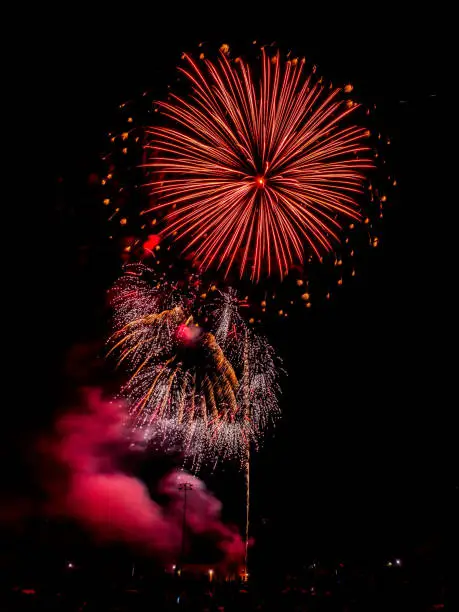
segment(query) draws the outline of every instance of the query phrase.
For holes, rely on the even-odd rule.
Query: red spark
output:
[[[143,247],[146,251],[152,252],[155,247],[160,243],[161,239],[162,238],[158,235],[154,234],[149,234],[148,239],[144,242]]]

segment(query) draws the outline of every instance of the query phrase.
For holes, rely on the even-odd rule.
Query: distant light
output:
[[[401,565],[401,561],[400,559],[396,559],[395,561],[396,565],[400,566]]]
[[[176,564],[172,565],[172,569],[175,570],[176,569],[176,565],[174,565]]]
[[[393,565],[391,561],[390,560],[387,564],[388,567],[391,567]]]
[[[68,563],[67,567],[70,569],[74,568],[74,565],[72,563]]]

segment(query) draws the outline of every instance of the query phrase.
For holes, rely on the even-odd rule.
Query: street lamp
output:
[[[187,496],[187,492],[192,490],[193,486],[192,483],[187,482],[179,483],[178,489],[184,491],[184,505],[183,516],[182,533],[181,556],[181,566],[183,567],[185,555],[185,544],[186,522]]]

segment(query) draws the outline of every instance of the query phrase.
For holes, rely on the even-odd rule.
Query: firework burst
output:
[[[186,54],[187,67],[180,69],[191,87],[191,93],[184,97],[171,95],[171,101],[160,103],[160,109],[173,123],[169,126],[151,128],[151,149],[155,152],[147,166],[162,176],[151,184],[156,203],[150,210],[166,209],[164,233],[181,242],[202,271],[212,267],[223,268],[226,275],[235,266],[241,277],[247,272],[253,282],[277,272],[281,278],[297,263],[302,264],[309,249],[318,255],[331,249],[340,229],[340,217],[359,219],[357,194],[363,190],[364,171],[373,166],[363,143],[368,133],[365,129],[348,124],[347,118],[359,105],[341,98],[339,89],[328,89],[304,70],[304,61],[281,61],[279,53],[270,58],[262,48],[260,81],[255,79],[249,66],[241,60],[231,61],[224,51],[216,63],[206,59],[202,65]]]
[[[278,384],[275,352],[265,338],[248,328],[240,314],[237,294],[232,290],[217,292],[211,306],[200,304],[196,297],[194,277],[191,288],[185,289],[163,279],[150,283],[144,276],[154,274],[143,265],[131,265],[115,286],[113,292],[115,330],[109,341],[110,351],[118,356],[118,364],[127,366],[129,377],[123,391],[130,401],[130,414],[134,428],[142,430],[147,438],[161,438],[172,444],[184,442],[185,452],[198,464],[209,458],[245,457],[250,442],[257,444],[266,426],[278,416]],[[206,321],[205,329],[194,322],[200,314]]]

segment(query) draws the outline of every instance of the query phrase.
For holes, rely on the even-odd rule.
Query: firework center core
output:
[[[263,176],[259,176],[257,177],[256,178],[256,183],[259,189],[260,188],[264,188],[265,186],[265,179]]]

